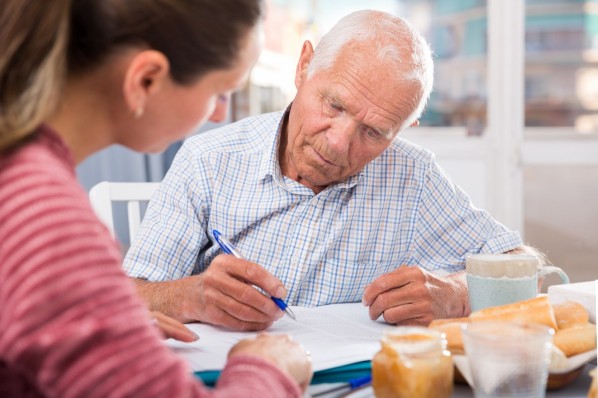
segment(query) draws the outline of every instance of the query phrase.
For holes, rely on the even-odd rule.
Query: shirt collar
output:
[[[277,125],[277,131],[273,134],[269,135],[270,138],[267,146],[270,150],[265,151],[260,164],[257,176],[259,180],[264,180],[269,176],[282,182],[282,175],[278,159],[278,151],[282,130],[286,120],[287,120],[290,110],[291,105],[289,105],[285,111],[280,113],[281,117]]]

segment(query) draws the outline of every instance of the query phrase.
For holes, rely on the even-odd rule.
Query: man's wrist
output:
[[[545,255],[537,249],[530,246],[524,245],[511,250],[504,253],[509,254],[513,254],[530,255],[536,257],[539,261],[539,266],[542,267],[546,264],[547,260]]]

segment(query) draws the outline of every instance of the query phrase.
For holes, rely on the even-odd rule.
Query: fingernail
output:
[[[199,340],[200,336],[199,338],[199,335],[196,334],[192,332],[191,332],[194,338],[194,341]]]
[[[366,298],[362,298],[362,305],[367,307],[368,305],[365,299]]]
[[[276,315],[276,320],[277,320],[281,319],[284,315],[284,312],[283,311],[279,311]]]
[[[283,286],[279,286],[275,291],[275,297],[278,298],[282,298],[286,297],[286,290]]]

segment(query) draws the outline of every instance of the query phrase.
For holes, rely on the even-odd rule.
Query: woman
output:
[[[0,397],[23,396],[96,397],[111,396],[252,396],[269,397],[300,396],[311,378],[311,366],[305,351],[286,336],[263,336],[241,342],[233,348],[216,390],[207,390],[162,343],[134,289],[120,269],[121,257],[108,232],[94,216],[85,193],[76,182],[75,165],[91,154],[116,142],[139,151],[159,151],[207,119],[220,120],[225,116],[228,94],[242,84],[258,56],[261,8],[260,0],[4,0],[0,6]]]

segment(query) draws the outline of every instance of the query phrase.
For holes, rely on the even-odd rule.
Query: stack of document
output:
[[[312,308],[298,307],[291,307],[297,318],[296,321],[284,316],[266,331],[272,334],[286,333],[291,335],[295,341],[300,342],[311,354],[315,373],[312,383],[344,382],[371,373],[371,360],[380,347],[380,341],[383,331],[391,326],[383,322],[369,320],[368,309],[360,303],[352,304],[337,304]],[[184,343],[172,340],[167,340],[167,345],[176,353],[187,361],[193,371],[209,385],[214,383],[225,364],[227,354],[231,347],[240,340],[258,334],[257,332],[239,332],[204,324],[194,323],[187,326],[201,338],[197,341],[192,343]]]

